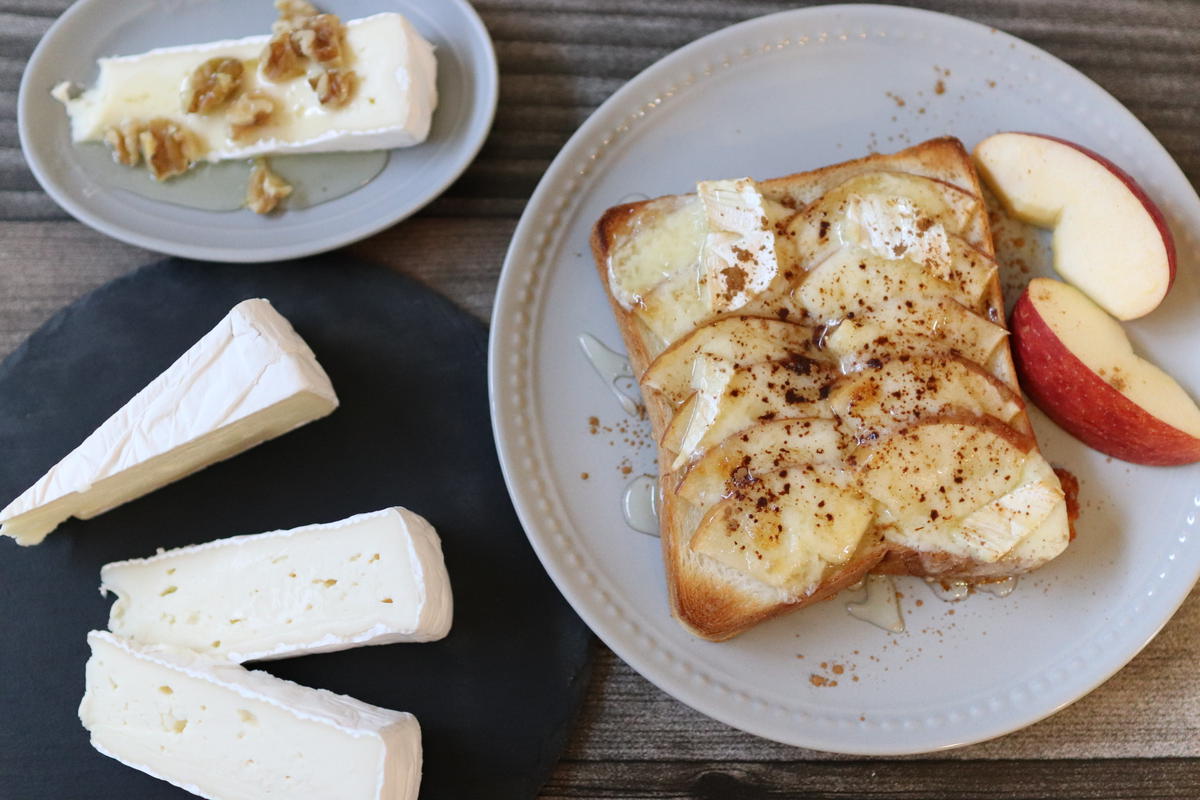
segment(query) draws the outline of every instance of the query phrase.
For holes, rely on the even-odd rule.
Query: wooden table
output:
[[[544,789],[543,798],[1018,798],[1200,798],[1200,592],[1194,592],[1167,627],[1131,664],[1094,693],[1041,724],[995,741],[947,753],[912,759],[847,758],[796,749],[750,736],[700,715],[654,688],[600,644],[587,701],[560,765]],[[506,246],[525,202],[556,152],[596,106],[636,73],[684,43],[743,19],[791,7],[792,3],[718,0],[477,0],[478,7],[495,41],[501,68],[501,99],[494,129],[477,161],[446,194],[412,219],[350,248],[350,252],[417,277],[486,320]],[[1200,178],[1200,3],[1186,0],[937,0],[924,4],[1004,29],[1050,51],[1088,74],[1130,108],[1166,146],[1194,183]],[[0,0],[0,346],[0,357],[8,353],[53,312],[82,294],[158,256],[118,243],[72,220],[41,191],[24,163],[17,138],[16,101],[20,77],[33,46],[69,0]]]

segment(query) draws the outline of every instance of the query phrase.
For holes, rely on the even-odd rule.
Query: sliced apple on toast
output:
[[[784,468],[735,486],[730,497],[717,503],[704,517],[691,540],[690,548],[797,598],[809,595],[818,587],[829,568],[847,564],[874,519],[873,504],[834,470],[809,466]]]
[[[843,320],[822,341],[826,348],[840,360],[843,370],[848,371],[874,364],[891,355],[903,354],[916,355],[943,353],[958,355],[986,367],[992,367],[997,352],[1006,341],[1008,333],[1004,327],[990,322],[951,299],[910,297],[888,303],[888,310],[896,315],[862,316]]]
[[[977,364],[964,358],[948,355],[892,356],[879,365],[845,375],[832,386],[827,398],[829,410],[858,440],[871,440],[906,424],[946,416],[988,416],[1010,425],[1017,421],[1024,409],[1024,404],[1015,392]]]
[[[701,356],[727,363],[731,368],[789,356],[800,358],[821,358],[812,345],[813,333],[812,328],[774,319],[736,316],[725,317],[697,328],[662,352],[649,366],[640,378],[642,387],[658,393],[675,405],[682,403],[692,392],[693,362]]]
[[[1056,556],[1070,536],[1059,480],[1037,452],[1016,387],[986,211],[968,154],[957,140],[940,138],[892,155],[877,155],[779,179],[700,182],[697,194],[617,207],[604,215],[593,232],[592,249],[632,360],[659,446],[661,541],[672,613],[687,629],[709,640],[725,640],[772,616],[825,599],[872,570],[944,578],[990,578],[1021,574]],[[632,244],[626,239],[660,234],[670,240]],[[631,276],[619,292],[611,285],[614,277]],[[611,266],[617,256],[646,262]],[[966,463],[956,476],[949,464]]]
[[[678,470],[697,454],[730,436],[757,423],[779,418],[830,416],[824,395],[841,374],[833,365],[798,356],[729,368],[729,362],[703,356],[696,360],[692,377],[695,393],[681,407],[669,425],[661,443],[663,449],[678,454],[671,467]]]
[[[777,419],[750,426],[723,440],[719,445],[708,450],[688,470],[675,491],[680,498],[698,507],[705,508],[732,494],[737,486],[746,484],[763,475],[793,464],[812,464],[833,467],[843,464],[845,443],[834,419],[811,418]]]
[[[860,446],[852,456],[858,468],[860,490],[880,503],[885,538],[918,553],[931,552],[950,557],[954,573],[963,574],[960,561],[978,566],[972,574],[989,574],[988,566],[1000,561],[1027,537],[1033,535],[1060,504],[1065,509],[1065,498],[1056,476],[1035,449],[1032,438],[990,418],[950,418],[913,425],[869,445]],[[1069,542],[1069,532],[1065,526],[1044,546],[1043,561],[1056,556]]]

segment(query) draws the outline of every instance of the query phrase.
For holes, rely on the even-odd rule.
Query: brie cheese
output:
[[[627,310],[640,308],[651,291],[697,262],[705,231],[703,211],[700,204],[693,200],[686,200],[669,209],[665,208],[652,215],[653,224],[640,224],[635,234],[623,240],[610,255],[607,263],[609,283],[618,302]]]
[[[185,647],[236,662],[327,652],[365,645],[429,641],[445,637],[452,619],[452,595],[438,537],[432,526],[420,516],[403,508],[390,508],[333,523],[235,537],[160,553],[152,557],[112,563],[101,568],[102,593],[115,592],[119,598],[111,610],[109,628],[116,634],[142,644],[165,644]]]
[[[78,714],[96,750],[140,771],[211,800],[256,800],[263,797],[292,797],[310,800],[416,800],[423,765],[420,726],[411,714],[379,708],[343,695],[306,687],[236,665],[213,661],[191,651],[167,647],[141,648],[106,632],[93,631],[87,635],[92,654],[86,666],[86,689]]]
[[[205,143],[204,158],[210,162],[269,154],[386,149],[416,145],[427,139],[437,98],[434,49],[400,13],[383,13],[346,23],[346,49],[358,81],[353,96],[343,108],[323,107],[305,75],[278,84],[263,77],[258,57],[271,36],[264,35],[192,45],[154,49],[143,54],[100,59],[98,84],[72,99],[65,85],[55,88],[54,96],[66,104],[74,142],[102,141],[106,131],[127,121],[164,118],[183,124]],[[184,113],[180,96],[195,68],[217,56],[251,62],[243,77],[243,93],[260,89],[279,101],[279,118],[263,128],[261,137],[249,142],[234,141],[224,114]]]
[[[783,207],[763,196],[756,183],[750,177],[733,180],[706,181],[698,183],[697,192],[707,217],[708,229],[700,255],[701,271],[705,279],[710,307],[713,312],[735,311],[769,287],[780,270],[780,259],[776,249],[775,222],[789,213]]]
[[[253,299],[237,304],[224,319],[32,486],[0,512],[0,534],[11,536],[21,545],[35,545],[71,515],[85,520],[332,412],[339,405],[333,387],[309,347],[267,300]]]

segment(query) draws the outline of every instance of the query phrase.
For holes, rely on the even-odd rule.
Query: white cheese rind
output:
[[[167,647],[139,647],[107,632],[93,631],[87,635],[92,654],[86,666],[85,693],[78,714],[96,749],[122,763],[210,800],[253,800],[264,797],[302,797],[314,800],[415,800],[419,790],[422,765],[421,727],[411,714],[376,707],[343,695],[303,686],[235,665],[213,661],[191,651]]]
[[[451,588],[437,533],[423,517],[399,507],[354,516],[339,522],[230,538],[160,553],[154,557],[110,563],[101,568],[101,593],[114,592],[119,598],[112,608],[108,627],[116,634],[142,644],[165,644],[194,649],[212,657],[238,662],[289,657],[367,645],[431,641],[445,637],[451,627],[453,608]]]
[[[436,62],[432,47],[401,14],[389,12],[347,22],[346,45],[351,58],[346,66],[358,76],[354,97],[342,108],[322,108],[305,75],[279,84],[263,78],[260,65],[243,74],[243,92],[261,89],[280,101],[279,121],[262,130],[263,137],[249,144],[232,140],[224,114],[184,113],[181,95],[192,71],[210,58],[229,57],[256,63],[269,35],[183,46],[160,48],[142,54],[99,59],[100,75],[96,85],[70,100],[60,88],[53,95],[64,102],[70,117],[73,142],[102,141],[106,130],[127,121],[163,117],[180,122],[206,142],[208,161],[287,153],[389,149],[419,144],[427,138],[437,101]]]
[[[332,412],[339,405],[332,384],[308,346],[267,300],[255,299],[240,302],[209,332],[0,513],[0,534],[11,536],[21,545],[34,545],[71,515],[85,520]]]
[[[700,255],[701,270],[705,277],[710,309],[715,312],[735,311],[768,288],[781,270],[774,229],[776,219],[787,215],[786,211],[764,196],[753,179],[742,178],[734,180],[704,181],[697,184],[697,193],[704,208],[708,224],[708,230]]]

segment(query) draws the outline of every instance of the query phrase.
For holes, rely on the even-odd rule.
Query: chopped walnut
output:
[[[275,82],[282,82],[294,79],[305,74],[306,68],[303,57],[294,46],[289,33],[275,34],[268,42],[260,56],[263,75],[269,80]]]
[[[356,74],[351,70],[345,70],[331,69],[309,79],[310,86],[314,89],[322,106],[340,107],[346,104],[352,96],[357,78]]]
[[[245,203],[246,207],[259,214],[268,214],[278,206],[279,202],[291,194],[292,188],[289,184],[272,171],[263,159],[258,159],[250,175]]]
[[[141,159],[139,137],[144,127],[140,122],[134,122],[126,121],[120,125],[111,127],[105,132],[104,139],[112,151],[114,161],[127,166],[135,166],[139,164]]]
[[[238,98],[226,115],[231,127],[231,137],[236,141],[243,141],[253,138],[257,131],[271,122],[276,111],[276,101],[265,92],[256,90]]]
[[[162,118],[154,118],[137,134],[141,154],[154,178],[160,181],[186,172],[202,153],[200,141],[193,132],[173,121]]]
[[[292,32],[291,36],[293,44],[300,53],[318,64],[325,65],[339,65],[342,61],[344,28],[338,16],[331,14],[319,14],[300,20],[298,29]]]
[[[240,60],[226,57],[216,57],[208,60],[195,69],[189,80],[187,89],[184,95],[184,109],[189,113],[210,113],[221,108],[234,98],[241,88],[244,66]]]
[[[274,5],[278,13],[278,18],[271,28],[274,34],[289,33],[298,27],[301,20],[320,14],[318,9],[306,0],[275,0]]]

